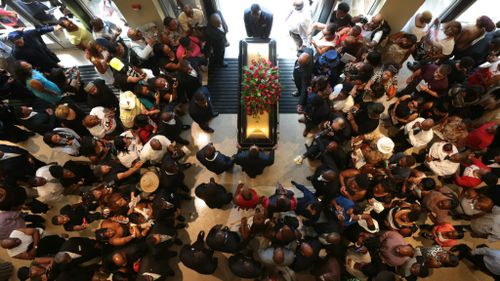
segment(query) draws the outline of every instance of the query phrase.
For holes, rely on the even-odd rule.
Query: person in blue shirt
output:
[[[42,39],[42,35],[52,32],[56,29],[52,26],[43,26],[34,29],[26,30],[17,30],[13,31],[8,34],[8,40],[14,44],[12,51],[12,55],[18,60],[23,60],[31,64],[37,70],[48,73],[54,68],[59,68],[59,58],[50,50]]]
[[[31,64],[25,61],[19,61],[14,65],[16,74],[18,78],[21,83],[25,83],[27,88],[38,98],[46,102],[51,105],[55,105],[61,101],[62,97],[62,92],[57,85],[49,80],[40,72],[34,69]]]

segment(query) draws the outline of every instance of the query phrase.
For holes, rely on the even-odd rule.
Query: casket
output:
[[[278,108],[279,104],[272,106],[269,112],[264,111],[262,114],[252,115],[248,115],[244,107],[240,102],[238,116],[238,143],[243,148],[247,148],[254,144],[264,149],[271,148],[277,143],[278,137],[279,112]],[[252,60],[260,58],[269,59],[273,65],[277,65],[276,42],[271,39],[249,38],[240,41],[239,50],[239,82],[240,86],[238,91],[239,101],[241,98],[241,86],[243,71],[243,67],[249,65]]]

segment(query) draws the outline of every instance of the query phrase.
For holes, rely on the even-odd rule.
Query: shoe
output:
[[[308,136],[306,135],[308,135],[310,130],[306,128],[303,132],[303,136],[306,137]]]
[[[218,116],[219,116],[220,113],[218,112],[213,112],[212,117],[214,118]]]
[[[412,71],[416,71],[420,66],[421,65],[417,62],[407,62],[407,64],[406,64],[408,69]]]
[[[292,96],[295,97],[299,97],[300,95],[301,94],[297,91],[296,91],[292,93]]]
[[[187,193],[183,192],[177,192],[177,197],[178,195],[181,200],[185,200],[188,201],[193,199],[194,198]]]
[[[190,193],[190,189],[185,185],[181,185],[180,188],[181,190],[185,192],[185,193],[189,195]]]
[[[184,139],[178,139],[177,142],[179,144],[185,145],[189,145],[190,143],[190,142]]]
[[[180,223],[176,225],[175,228],[176,229],[181,229],[186,227],[187,225],[184,223]]]
[[[207,128],[202,128],[203,131],[209,133],[214,133],[214,129],[210,128],[211,127],[205,127]]]
[[[182,130],[188,130],[192,127],[189,125],[182,125],[181,131]]]

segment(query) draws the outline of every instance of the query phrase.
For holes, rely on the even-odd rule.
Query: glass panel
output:
[[[24,27],[28,29],[34,28],[34,25],[28,20],[19,14],[8,5],[4,5],[6,6],[1,9],[3,15],[8,14],[2,17],[1,23],[0,34],[5,34],[10,32],[19,27]],[[55,42],[45,35],[43,35],[42,38],[47,45],[54,44]],[[17,21],[14,19],[17,18]]]
[[[405,30],[416,14],[426,11],[431,11],[433,18],[439,17],[443,12],[455,2],[454,0],[425,0],[425,1],[412,17],[410,19],[407,23],[403,29],[404,30]]]
[[[350,12],[349,12],[352,16],[363,15],[368,15],[371,7],[377,2],[380,2],[380,0],[346,0],[342,1],[337,1],[337,5],[336,3],[335,8],[342,2],[343,2],[347,3],[350,7]]]
[[[497,11],[500,11],[500,1],[484,0],[477,0],[474,4],[461,14],[456,20],[464,24],[471,25],[475,24],[477,18],[481,16],[486,15],[491,18],[494,22],[498,22],[500,19],[500,13]]]
[[[58,18],[62,17],[64,15],[60,8],[63,4],[58,1],[46,1],[24,0],[15,0],[15,4],[31,15],[35,19],[44,24],[56,23]]]
[[[90,12],[97,18],[100,18],[104,20],[112,23],[121,28],[125,32],[121,34],[126,34],[127,27],[126,29],[127,22],[115,4],[112,0],[81,0],[80,2],[87,7]]]

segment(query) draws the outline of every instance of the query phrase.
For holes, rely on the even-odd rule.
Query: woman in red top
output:
[[[493,142],[498,126],[495,122],[487,122],[478,128],[470,131],[467,137],[466,144],[467,147],[474,150],[483,150],[487,148]]]
[[[457,239],[461,239],[464,237],[464,233],[462,231],[458,231],[454,228],[452,224],[448,223],[444,223],[442,224],[436,225],[433,229],[432,235],[435,242],[442,247],[451,247],[456,245],[457,243]]]
[[[260,203],[261,199],[255,190],[249,187],[243,183],[239,183],[237,187],[237,189],[234,195],[233,200],[234,204],[240,209],[244,209],[245,210],[254,208]]]
[[[468,157],[472,164],[466,166],[461,177],[458,173],[455,176],[455,183],[461,187],[472,188],[478,188],[483,181],[488,185],[497,183],[498,178],[491,172],[491,168],[482,163],[479,159],[470,155],[473,157]]]
[[[135,128],[136,126],[136,131],[142,143],[146,143],[157,131],[157,126],[147,115],[143,114],[140,114],[135,117],[134,122]]]

